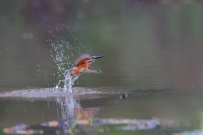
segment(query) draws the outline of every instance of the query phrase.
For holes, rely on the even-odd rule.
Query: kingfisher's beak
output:
[[[91,63],[95,61],[95,59],[89,59],[91,60],[88,60],[86,61]]]
[[[92,56],[93,59],[98,59],[104,57],[103,55],[99,56]]]

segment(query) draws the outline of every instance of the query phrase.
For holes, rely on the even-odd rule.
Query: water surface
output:
[[[51,88],[42,89],[20,90],[14,92],[0,93],[1,101],[1,113],[1,123],[0,127],[5,130],[5,128],[24,123],[30,126],[30,129],[43,132],[44,134],[125,134],[166,134],[164,133],[171,134],[192,130],[199,133],[202,128],[202,102],[201,93],[196,94],[177,92],[175,90],[154,87],[154,88],[139,87],[135,88],[110,88],[106,87],[100,88],[84,88],[74,88],[75,93],[68,93],[61,89],[57,91]],[[59,125],[55,125],[52,127],[44,127],[48,121],[53,121],[60,123],[62,121],[68,121],[70,125],[63,124]],[[74,127],[71,133],[69,131],[75,120],[78,119],[77,123]],[[93,122],[89,122],[90,118]],[[40,93],[41,96],[37,95]]]

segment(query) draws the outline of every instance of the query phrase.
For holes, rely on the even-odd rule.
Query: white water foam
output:
[[[70,74],[68,71],[65,75],[64,84],[64,91],[67,91],[72,93],[73,92],[72,87],[74,85],[74,81],[76,81],[79,77],[79,75],[74,76],[70,75]]]
[[[103,87],[93,88],[75,87],[71,88],[71,92],[64,90],[64,88],[45,88],[33,89],[17,90],[6,92],[4,92],[0,93],[0,98],[11,98],[11,99],[15,98],[40,99],[51,99],[64,98],[68,98],[72,96],[74,97],[81,96],[86,96],[89,98],[97,97],[102,95],[103,94],[116,94],[131,93],[131,92],[133,88],[136,92],[136,89],[141,89],[138,87],[139,88],[134,88],[114,87]],[[145,91],[147,90],[142,90]]]
[[[0,98],[26,98],[43,99],[58,98],[72,96],[88,95],[91,94],[99,94],[103,92],[99,91],[96,91],[89,88],[75,87],[76,88],[72,88],[72,93],[66,91],[65,92],[63,88],[58,88],[57,90],[54,88],[47,88],[37,89],[21,90],[17,90],[9,92],[0,93]]]

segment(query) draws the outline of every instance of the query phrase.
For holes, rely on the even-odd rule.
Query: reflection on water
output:
[[[201,102],[194,101],[194,99],[198,99],[201,97],[189,95],[183,98],[178,96],[178,94],[161,92],[160,93],[144,92],[137,92],[129,92],[127,97],[126,94],[118,94],[104,95],[98,98],[86,98],[84,99],[71,94],[63,97],[61,96],[55,99],[53,103],[51,103],[55,105],[55,111],[57,114],[58,119],[54,119],[50,118],[42,121],[40,121],[36,124],[30,125],[29,122],[24,124],[20,121],[13,126],[2,129],[5,133],[16,134],[34,134],[59,135],[94,134],[130,134],[151,134],[151,133],[163,135],[163,134],[178,135],[193,135],[195,132],[195,135],[200,135],[203,133],[202,129]],[[196,106],[192,105],[196,102]],[[20,117],[23,119],[23,116]],[[121,98],[125,96],[125,98]],[[35,104],[38,102],[34,102]],[[87,96],[90,97],[91,95]]]
[[[80,104],[77,102],[76,101],[72,96],[70,96],[64,99],[57,99],[57,103],[59,103],[61,108],[62,118],[63,123],[62,124],[63,128],[63,132],[65,133],[69,133],[74,131],[73,130],[75,127],[77,121],[80,117],[75,115],[74,110],[74,108],[80,108]]]
[[[146,130],[155,128],[159,125],[160,125],[159,119],[138,119],[116,118],[100,118],[96,117],[101,110],[99,107],[82,108],[79,101],[78,101],[72,96],[68,96],[65,98],[57,98],[56,102],[59,104],[61,110],[61,114],[62,118],[58,120],[54,120],[45,122],[43,122],[39,125],[40,129],[36,129],[36,126],[29,126],[26,124],[20,124],[13,126],[9,128],[5,128],[2,130],[6,133],[15,134],[47,134],[48,130],[50,134],[50,130],[47,129],[52,127],[52,134],[62,135],[77,134],[81,133],[100,132],[110,132],[110,130],[107,126],[105,127],[103,126],[108,125],[113,125],[115,126],[115,130]]]

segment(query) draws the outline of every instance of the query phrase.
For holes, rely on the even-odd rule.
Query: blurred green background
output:
[[[44,0],[22,0],[14,1],[0,0],[0,85],[0,89],[12,88],[53,87],[63,78],[62,72],[58,72],[58,64],[62,63],[64,69],[72,67],[73,60],[83,53],[90,53],[93,55],[106,55],[103,59],[97,61],[92,65],[96,69],[101,69],[103,74],[85,74],[80,77],[75,86],[87,87],[104,86],[120,87],[147,86],[162,86],[170,88],[177,88],[181,90],[190,90],[202,88],[203,74],[203,52],[203,40],[202,36],[203,32],[203,2],[200,0],[180,0],[176,1],[168,0],[127,0],[123,1],[117,0],[60,0],[56,1]],[[64,61],[56,60],[56,54],[63,55],[68,58]],[[62,53],[53,50],[54,47],[61,47]]]

